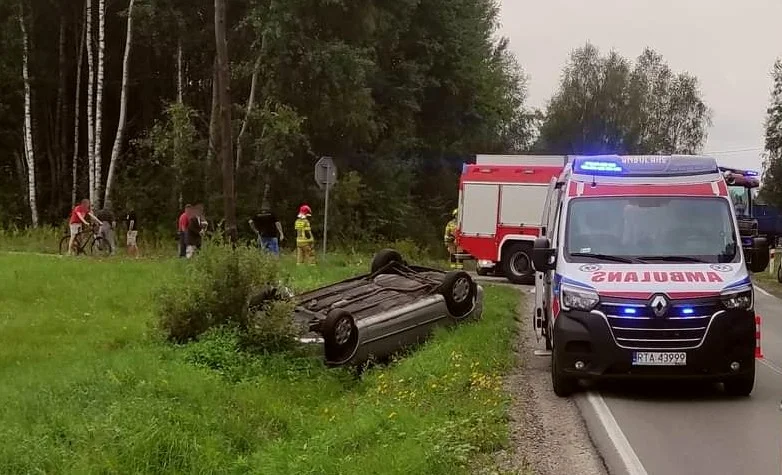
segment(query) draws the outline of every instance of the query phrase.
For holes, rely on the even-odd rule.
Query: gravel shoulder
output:
[[[537,342],[532,325],[532,310],[534,303],[534,295],[529,287],[520,287],[526,298],[522,300],[517,316],[518,334],[514,348],[517,364],[514,370],[506,378],[505,387],[512,397],[510,413],[510,448],[495,455],[496,464],[503,472],[544,475],[578,474],[583,475],[607,475],[608,471],[589,434],[583,418],[573,399],[558,398],[551,388],[549,371],[550,359],[546,356],[536,356],[533,351],[544,348],[543,341]]]

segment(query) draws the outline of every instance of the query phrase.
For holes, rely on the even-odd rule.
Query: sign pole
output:
[[[325,186],[325,195],[324,218],[324,225],[323,248],[323,254],[325,258],[327,251],[327,240],[328,218],[329,192],[331,184],[327,179]],[[326,177],[330,177],[331,168],[330,167],[330,163],[326,163]]]

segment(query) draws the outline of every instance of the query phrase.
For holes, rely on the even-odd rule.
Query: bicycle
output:
[[[110,243],[100,235],[100,226],[96,224],[92,224],[89,229],[83,229],[78,233],[74,242],[74,247],[77,255],[86,254],[88,249],[90,255],[98,254],[106,256],[110,254],[111,248]],[[70,241],[70,233],[68,230],[59,243],[59,253],[63,255],[68,253],[68,245]]]

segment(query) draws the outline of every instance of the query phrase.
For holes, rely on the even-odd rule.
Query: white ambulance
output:
[[[549,188],[543,220],[545,234],[535,240],[533,254],[536,277],[535,324],[551,352],[551,371],[554,393],[564,397],[578,389],[578,380],[616,378],[704,378],[722,382],[727,394],[748,395],[753,391],[755,375],[755,324],[753,288],[744,259],[736,217],[724,179],[714,159],[701,156],[611,156],[575,156]]]

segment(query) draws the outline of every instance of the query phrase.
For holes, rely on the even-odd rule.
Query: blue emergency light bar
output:
[[[669,176],[696,175],[718,173],[718,167],[715,159],[703,156],[691,156],[639,155],[620,156],[616,155],[603,155],[599,156],[579,156],[573,157],[573,169],[576,174],[610,176]]]

